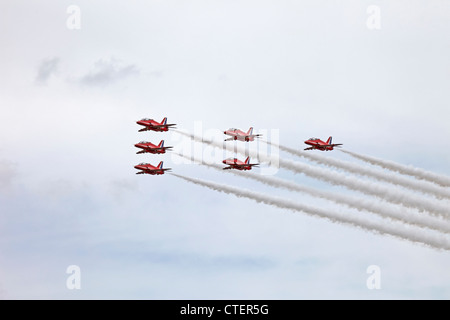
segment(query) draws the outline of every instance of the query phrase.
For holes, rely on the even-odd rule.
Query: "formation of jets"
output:
[[[152,119],[146,118],[137,121],[136,123],[144,127],[138,130],[139,132],[146,131],[167,132],[171,128],[172,128],[177,124],[167,124],[167,116],[160,123]],[[253,134],[253,127],[250,127],[247,132],[235,128],[231,128],[224,131],[224,135],[231,136],[223,141],[237,141],[250,142],[261,136],[261,134]],[[154,154],[164,154],[164,153],[174,147],[164,147],[164,140],[161,140],[159,144],[157,145],[147,141],[142,141],[135,144],[135,147],[141,149],[137,154],[149,153]],[[308,145],[310,146],[303,150],[312,150],[329,151],[343,144],[332,144],[332,138],[331,135],[325,143],[323,140],[316,138],[311,138],[303,142]],[[250,157],[248,157],[243,161],[236,158],[229,158],[222,161],[223,164],[228,165],[222,169],[227,170],[232,169],[245,171],[250,170],[259,163],[250,163]],[[163,161],[160,161],[158,165],[154,166],[149,163],[141,163],[133,167],[139,170],[141,170],[135,174],[161,175],[172,168],[163,168]]]
[[[167,124],[167,117],[165,117],[160,123],[152,119],[146,118],[141,119],[136,122],[139,126],[140,125],[145,127],[139,130],[139,132],[146,131],[167,132],[170,128],[175,126],[177,124]],[[158,154],[162,154],[166,153],[166,150],[169,150],[173,147],[164,147],[164,140],[161,140],[158,146],[150,142],[144,141],[135,144],[135,147],[142,149],[136,153],[138,154],[147,153]],[[140,171],[135,174],[140,174],[161,175],[168,171],[172,168],[163,168],[163,161],[159,161],[161,162],[156,166],[154,166],[149,163],[141,163],[133,167],[136,169]]]
[[[253,134],[253,127],[250,127],[249,130],[245,132],[239,129],[233,128],[224,131],[224,134],[231,137],[224,140],[225,141],[243,141],[248,142],[253,141],[257,138],[261,136],[261,134]],[[223,160],[222,163],[228,165],[222,169],[225,170],[234,169],[239,170],[251,170],[253,166],[257,166],[260,164],[250,164],[250,157],[247,157],[245,161],[242,161],[236,158],[231,158]]]

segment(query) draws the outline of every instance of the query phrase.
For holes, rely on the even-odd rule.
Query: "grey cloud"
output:
[[[119,80],[132,76],[138,75],[140,72],[139,68],[133,64],[124,65],[119,61],[115,59],[105,60],[100,59],[94,64],[94,68],[89,73],[85,75],[80,78],[80,83],[84,85],[101,86],[108,85],[113,83]]]
[[[74,193],[77,190],[73,183],[66,179],[61,178],[53,181],[47,181],[41,185],[40,190],[38,191],[41,196],[45,196],[49,200],[51,199],[56,200]]]
[[[228,270],[249,270],[253,271],[262,270],[267,270],[276,267],[277,262],[269,257],[235,254],[226,254],[210,255],[205,253],[201,253],[186,251],[177,251],[154,249],[143,243],[131,240],[127,242],[122,242],[118,244],[114,242],[104,243],[100,245],[100,251],[104,253],[108,256],[113,255],[117,255],[123,257],[130,261],[136,260],[142,263],[157,264],[161,264],[167,267],[175,267],[190,268],[203,271],[223,269]]]
[[[136,181],[137,180],[127,179],[117,179],[119,180],[114,180],[110,182],[109,189],[110,193],[116,200],[120,200],[123,194],[127,192],[134,192],[138,190],[138,185]]]
[[[163,75],[163,71],[161,70],[156,70],[149,72],[148,75],[156,78],[161,78]]]
[[[48,80],[52,74],[54,74],[57,70],[59,63],[59,58],[55,57],[53,58],[48,58],[43,60],[39,65],[37,75],[35,81],[40,84],[45,84]]]
[[[1,282],[0,285],[0,299],[8,299],[8,296],[6,290],[3,288]]]
[[[218,76],[218,80],[221,81],[225,81],[229,80],[228,76],[225,74],[221,74]]]
[[[7,191],[11,189],[12,184],[13,180],[17,175],[17,171],[16,164],[13,163],[7,160],[0,160],[0,192],[3,191]]]

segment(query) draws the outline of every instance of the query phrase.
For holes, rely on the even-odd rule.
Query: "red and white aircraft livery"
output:
[[[311,138],[305,141],[304,143],[311,146],[311,147],[306,148],[303,150],[311,150],[318,149],[316,150],[326,151],[333,150],[334,147],[340,146],[343,144],[332,144],[332,137],[330,136],[326,142],[323,141],[317,138]]]
[[[164,174],[166,170],[171,170],[171,168],[169,168],[163,169],[163,161],[161,161],[156,168],[155,166],[154,166],[148,163],[141,163],[133,167],[135,168],[142,171],[140,171],[135,174],[143,174],[160,175]]]
[[[224,140],[225,141],[236,140],[249,142],[247,141],[254,141],[254,138],[257,137],[261,136],[261,134],[253,134],[253,127],[249,127],[251,128],[246,133],[238,129],[232,128],[229,129],[223,132],[225,133],[223,134],[231,136],[232,137]]]
[[[223,160],[222,162],[227,165],[228,165],[228,167],[224,167],[223,170],[233,169],[242,170],[251,170],[252,168],[252,166],[257,166],[260,164],[250,164],[250,157],[246,157],[248,158],[243,162],[235,158],[231,158]]]
[[[164,147],[164,140],[160,140],[162,141],[157,145],[152,144],[151,142],[143,141],[142,141],[138,143],[134,146],[143,150],[138,151],[137,154],[147,153],[158,154],[162,154],[166,153],[166,149],[170,149],[174,147]]]
[[[146,118],[140,119],[142,120],[137,121],[137,124],[144,126],[144,128],[140,129],[139,132],[143,131],[147,131],[149,130],[161,132],[170,130],[169,129],[169,127],[175,126],[177,124],[167,124],[167,117],[166,117],[159,123],[152,119]]]

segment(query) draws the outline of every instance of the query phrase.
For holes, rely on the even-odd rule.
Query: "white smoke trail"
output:
[[[266,143],[277,147],[282,150],[297,156],[306,158],[317,163],[344,170],[353,173],[369,177],[372,177],[378,180],[387,182],[413,190],[432,195],[439,199],[445,198],[450,199],[450,191],[428,181],[421,181],[413,180],[409,178],[391,173],[363,166],[350,162],[334,158],[325,157],[325,156],[291,148],[263,140],[260,140]],[[345,152],[347,151],[339,150]]]
[[[353,152],[346,150],[338,150],[350,155],[358,159],[380,167],[406,175],[412,176],[418,179],[428,181],[444,187],[450,187],[450,178],[449,176],[437,174],[433,172],[428,171],[409,165],[410,166],[397,163],[392,161],[379,159],[371,156],[363,155]]]
[[[450,225],[445,221],[424,215],[411,215],[401,208],[377,201],[349,196],[325,191],[305,186],[289,181],[274,177],[260,175],[249,172],[231,171],[227,171],[234,174],[248,179],[252,179],[277,188],[284,188],[289,190],[308,194],[320,198],[332,201],[338,204],[343,204],[361,211],[368,211],[378,215],[384,218],[388,218],[398,220],[409,224],[432,229],[446,233],[450,233]],[[217,164],[209,164],[197,159],[175,152],[177,155],[214,169],[222,171],[223,167]]]
[[[420,198],[416,195],[385,185],[363,180],[355,177],[350,176],[324,168],[320,168],[304,163],[287,160],[272,156],[265,155],[254,151],[247,151],[242,148],[210,140],[204,140],[203,138],[178,130],[179,133],[189,137],[195,141],[205,143],[218,148],[225,148],[230,151],[234,151],[244,155],[249,155],[254,158],[258,158],[261,161],[269,163],[273,162],[277,163],[282,167],[297,173],[302,173],[311,177],[336,185],[341,185],[353,190],[369,195],[374,196],[392,203],[399,204],[410,208],[414,208],[422,212],[426,212],[446,218],[449,216],[450,208],[443,203],[424,198]]]
[[[317,168],[303,163],[280,159],[279,162],[282,167],[289,169],[295,172],[302,173],[320,180],[328,182],[335,185],[342,185],[352,190],[358,191],[367,195],[375,196],[395,204],[401,204],[406,207],[415,208],[420,211],[424,211],[446,218],[448,217],[450,208],[443,203],[424,198],[420,198],[416,196],[386,185],[363,180],[358,178],[329,170],[324,170],[324,168]]]
[[[428,234],[407,228],[402,225],[395,226],[392,222],[387,224],[376,221],[369,221],[363,218],[322,209],[302,204],[296,203],[290,200],[256,192],[241,188],[220,184],[213,182],[184,176],[178,174],[172,173],[170,174],[185,180],[211,189],[240,197],[248,198],[258,202],[282,208],[300,212],[313,216],[324,218],[334,222],[340,223],[357,227],[369,231],[373,233],[390,235],[395,237],[413,242],[421,243],[434,248],[446,250],[450,250],[450,243],[448,239],[441,235]]]

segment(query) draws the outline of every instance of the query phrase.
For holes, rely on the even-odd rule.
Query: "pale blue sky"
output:
[[[450,299],[450,254],[390,237],[374,234],[209,190],[169,176],[156,177],[136,175],[133,166],[140,162],[163,163],[177,173],[243,187],[342,212],[353,210],[302,194],[285,191],[195,165],[181,164],[170,155],[137,155],[133,143],[146,140],[180,146],[180,138],[171,133],[139,132],[135,121],[145,116],[159,120],[166,116],[181,129],[192,131],[200,120],[204,133],[235,127],[243,129],[278,130],[280,143],[301,150],[304,140],[314,135],[325,139],[330,135],[347,149],[450,175],[449,115],[450,91],[450,8],[447,1],[205,1],[37,1],[4,1],[0,5],[0,113],[0,295],[1,299],[76,299],[80,298],[161,299]],[[350,191],[280,169],[276,176],[336,192]],[[66,289],[66,267],[75,264],[81,268],[81,290]],[[369,291],[366,286],[368,265],[380,265],[382,289]],[[381,30],[369,30],[366,25],[368,5],[380,6]],[[81,9],[80,30],[67,29],[67,6],[75,4]],[[358,162],[342,152],[331,152],[325,156]]]

